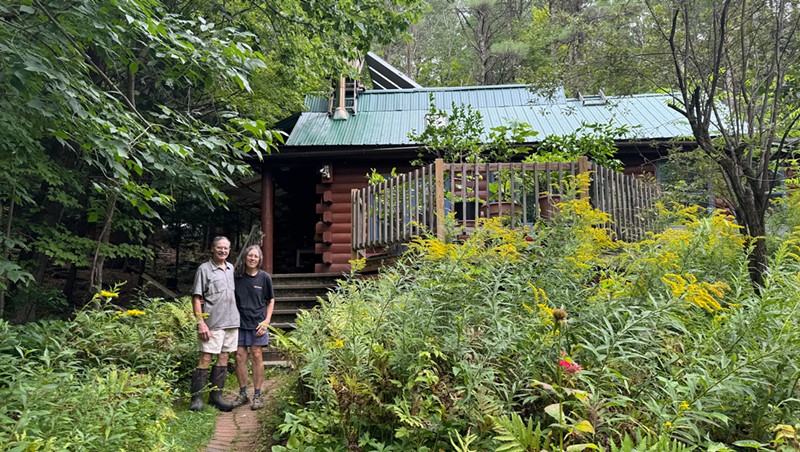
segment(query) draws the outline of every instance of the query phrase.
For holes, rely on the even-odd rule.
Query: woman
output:
[[[248,247],[245,251],[245,271],[235,279],[235,293],[236,303],[240,316],[239,337],[236,355],[236,373],[241,393],[235,402],[235,406],[241,406],[250,402],[247,393],[248,370],[247,359],[249,354],[253,370],[254,394],[251,409],[255,411],[264,407],[260,390],[264,380],[263,347],[267,345],[269,340],[268,328],[274,308],[274,294],[272,282],[270,275],[261,269],[262,253],[258,245]]]

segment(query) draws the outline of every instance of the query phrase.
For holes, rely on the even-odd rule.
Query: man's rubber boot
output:
[[[200,411],[204,409],[203,396],[202,392],[206,385],[208,374],[208,369],[203,369],[197,368],[192,372],[191,383],[191,400],[190,411]]]
[[[229,412],[233,410],[234,406],[226,401],[222,398],[222,389],[224,389],[227,372],[227,366],[213,366],[211,370],[211,382],[212,388],[209,394],[208,404],[217,407],[220,411]]]

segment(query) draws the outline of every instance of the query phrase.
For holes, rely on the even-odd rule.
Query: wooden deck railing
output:
[[[554,212],[554,204],[560,201],[566,193],[568,177],[581,173],[592,172],[591,192],[582,195],[591,198],[592,205],[611,214],[613,222],[609,225],[620,239],[635,240],[642,237],[649,224],[642,213],[652,206],[658,193],[657,185],[598,166],[583,157],[575,162],[514,163],[445,163],[441,160],[378,184],[352,191],[352,249],[357,250],[384,248],[406,242],[426,231],[444,238],[444,215],[453,211],[459,227],[468,232],[474,226],[476,218],[500,215],[507,217],[510,225],[530,224],[540,218],[549,218]]]
[[[606,226],[615,232],[617,238],[628,241],[638,241],[644,238],[646,231],[652,231],[655,226],[655,204],[660,196],[659,185],[653,180],[646,180],[621,173],[591,162],[590,167],[592,173],[591,198],[592,206],[610,214],[613,222]]]

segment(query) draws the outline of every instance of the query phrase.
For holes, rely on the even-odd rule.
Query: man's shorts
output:
[[[238,338],[238,328],[228,328],[230,329],[210,330],[210,339],[207,341],[198,340],[198,348],[200,352],[214,354],[218,354],[222,352],[234,352],[237,350]]]
[[[265,333],[263,336],[257,337],[255,334],[257,330],[247,330],[239,329],[238,345],[241,347],[249,347],[253,346],[262,347],[266,347],[269,342],[269,332]]]

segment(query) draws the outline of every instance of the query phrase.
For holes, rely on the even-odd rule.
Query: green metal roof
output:
[[[407,137],[413,129],[420,133],[426,126],[425,117],[429,110],[429,95],[433,94],[437,109],[450,110],[453,104],[468,105],[481,112],[486,132],[499,125],[506,125],[513,120],[529,123],[538,133],[536,140],[540,140],[549,135],[562,135],[572,133],[584,123],[611,123],[628,126],[632,132],[621,140],[650,140],[693,136],[688,124],[678,112],[668,106],[671,95],[649,94],[619,97],[607,97],[605,102],[585,102],[580,99],[567,99],[560,93],[550,99],[534,94],[524,85],[495,86],[365,91],[358,96],[357,113],[346,120],[335,121],[327,115],[327,100],[309,99],[307,103],[308,112],[303,112],[286,142],[286,147],[365,146],[392,146],[416,144]]]

